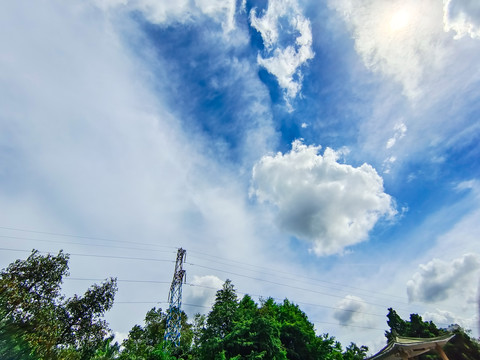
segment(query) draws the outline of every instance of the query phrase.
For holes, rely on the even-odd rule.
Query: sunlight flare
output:
[[[410,16],[408,12],[404,10],[400,10],[393,14],[393,15],[390,20],[390,29],[393,31],[397,31],[403,29],[408,26],[410,18]]]

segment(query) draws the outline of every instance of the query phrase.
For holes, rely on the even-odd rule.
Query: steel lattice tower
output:
[[[182,284],[185,279],[185,270],[183,270],[183,263],[185,260],[186,254],[186,250],[180,248],[177,252],[175,271],[170,289],[168,301],[169,301],[169,308],[167,312],[166,325],[164,338],[167,346],[172,345],[175,347],[179,346],[181,334],[181,313],[182,291]]]

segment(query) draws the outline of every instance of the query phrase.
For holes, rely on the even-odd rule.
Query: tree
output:
[[[364,346],[362,346],[358,347],[355,343],[351,342],[349,346],[347,346],[345,351],[343,354],[343,359],[346,360],[361,360],[365,359],[366,356],[368,351],[368,347]]]
[[[91,360],[113,360],[118,359],[118,358],[120,351],[120,347],[118,343],[117,342],[113,343],[114,337],[115,336],[110,336],[104,340],[101,347],[97,349],[94,356]]]
[[[286,359],[285,355],[285,351],[280,341],[279,334],[280,325],[277,320],[277,306],[271,298],[264,302],[259,309],[255,303],[248,295],[245,295],[238,305],[234,318],[233,326],[231,332],[223,339],[222,344],[226,358],[233,359],[239,358],[254,359]]]
[[[216,292],[216,299],[211,311],[208,315],[205,328],[201,337],[201,357],[204,359],[209,359],[213,360],[225,350],[224,345],[224,339],[233,329],[235,315],[238,307],[238,302],[236,293],[233,285],[230,280],[226,280],[222,288]]]
[[[36,357],[33,356],[33,350],[24,338],[25,334],[25,331],[12,321],[11,316],[7,316],[4,310],[0,307],[0,359],[13,360],[21,359],[24,360],[32,360]]]
[[[5,318],[9,319],[11,325],[22,331],[21,339],[27,343],[36,357],[47,359],[56,359],[62,357],[65,353],[73,354],[80,359],[90,359],[108,333],[108,326],[102,318],[105,312],[112,307],[115,293],[117,289],[116,279],[110,278],[100,285],[94,285],[81,297],[76,295],[72,298],[67,299],[60,293],[63,277],[68,275],[68,264],[69,256],[61,251],[56,255],[42,255],[34,249],[26,260],[17,260],[1,271],[0,276],[0,308]]]
[[[216,300],[210,313],[207,320],[207,328],[214,336],[218,336],[219,338],[223,338],[232,330],[234,318],[238,305],[237,296],[233,285],[230,280],[227,279],[223,286],[223,288],[216,293]]]
[[[395,334],[402,336],[409,337],[429,338],[439,336],[447,333],[447,331],[443,329],[438,329],[436,325],[431,321],[427,322],[423,321],[422,317],[417,314],[410,314],[410,321],[405,321],[391,308],[389,308],[387,316],[388,319],[387,323],[391,330],[385,332],[385,335],[389,341],[393,340]]]
[[[159,308],[154,307],[146,313],[143,327],[139,325],[135,325],[129,333],[128,337],[122,344],[124,348],[119,359],[133,359],[164,360],[184,356],[190,352],[193,335],[190,324],[187,323],[187,316],[182,310],[181,315],[181,338],[179,348],[167,349],[166,345],[164,342],[164,336],[166,324],[166,314]]]
[[[309,322],[305,313],[296,305],[285,299],[283,303],[279,308],[279,319],[281,323],[280,336],[281,341],[287,352],[288,359],[307,359],[318,359],[318,340],[316,336],[313,324]]]

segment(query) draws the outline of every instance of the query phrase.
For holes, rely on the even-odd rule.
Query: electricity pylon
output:
[[[180,344],[181,330],[181,313],[182,291],[182,284],[185,280],[185,270],[183,270],[183,263],[185,260],[186,254],[186,250],[180,248],[177,252],[175,271],[171,285],[168,299],[169,303],[169,308],[167,313],[165,333],[164,338],[166,347],[172,345],[177,348]]]

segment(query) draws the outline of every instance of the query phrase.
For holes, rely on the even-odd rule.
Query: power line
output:
[[[294,303],[300,305],[319,307],[342,311],[351,312],[380,317],[385,317],[385,314],[378,314],[370,313],[349,309],[344,309],[339,307],[335,307],[326,305],[310,303],[298,301],[291,301]],[[165,284],[171,284],[167,281],[147,280],[123,279],[117,279],[117,282],[122,283],[142,283]],[[250,293],[246,292],[236,291],[239,295],[246,295],[253,296],[259,298],[272,298],[272,299],[280,302],[284,300],[284,299],[268,296]],[[71,277],[67,277],[63,280],[84,281],[103,281],[106,279],[96,278],[85,278]],[[188,283],[184,284],[193,287],[200,287],[215,290],[219,290],[218,288],[196,284]],[[201,307],[210,308],[207,306],[199,305],[182,303],[184,305]],[[161,302],[155,301],[157,303],[165,303]]]
[[[306,280],[303,280],[296,278],[282,276],[281,278],[294,281],[298,283],[299,282],[310,285],[336,291],[343,292],[349,291],[350,293],[355,294],[355,292],[350,290],[342,289],[342,288],[327,286],[329,285],[312,284],[311,281],[330,283],[328,282],[316,279]],[[348,285],[334,284],[348,289],[349,288],[354,289],[357,291],[361,291],[368,292],[368,296],[372,297],[372,296],[375,292],[363,289],[356,288]],[[406,302],[396,300],[392,300],[385,297],[377,296],[373,296],[373,297],[378,299],[392,301],[399,304],[408,305],[408,303]],[[266,274],[270,276],[276,277],[280,277],[279,275],[275,274],[268,273],[262,272],[262,274]],[[224,265],[231,265],[229,264],[213,260],[209,260],[209,261]],[[250,271],[257,271],[255,270],[242,268],[245,270]],[[367,294],[365,294],[358,294],[363,296]],[[310,278],[304,277],[306,279]]]
[[[113,239],[98,237],[84,236],[80,235],[68,234],[49,232],[34,230],[24,229],[12,227],[0,226],[0,229],[3,229],[17,231],[41,234],[58,236],[74,238],[80,238],[93,240],[97,240],[109,242],[128,243],[139,245],[144,245],[161,247],[168,248],[176,249],[178,247],[172,246],[160,245],[152,243],[146,243],[136,242],[124,240]]]
[[[68,237],[90,239],[103,241],[127,243],[137,244],[149,246],[155,246],[167,248],[176,248],[172,246],[166,246],[148,243],[140,243],[136,242],[115,240],[98,237],[92,237],[68,234],[54,233],[0,226],[0,229],[4,229],[18,231]],[[247,278],[300,290],[311,292],[327,296],[339,298],[345,298],[342,296],[336,295],[299,287],[289,285],[273,281],[227,271],[226,270],[216,269],[198,264],[187,263],[188,264]],[[71,253],[69,255],[85,257],[111,258],[116,259],[145,261],[166,262],[174,262],[170,260],[123,256],[85,254]],[[224,258],[193,250],[192,252],[213,258],[234,262],[242,265],[275,271],[279,273],[292,275],[292,273],[251,264],[245,263],[235,260]],[[369,291],[368,290],[350,286],[307,277],[298,275],[298,277],[315,281],[363,291]],[[64,243],[60,241],[10,236],[0,235],[0,237],[6,238],[30,240],[44,242],[55,242]],[[170,251],[164,251],[156,249],[146,249],[125,247],[116,247],[120,248],[140,250],[174,253]],[[0,250],[8,251],[29,252],[31,250],[26,250],[6,248],[0,248]],[[362,300],[356,300],[358,301],[384,308],[388,306]],[[115,248],[116,246],[110,246],[94,244],[68,243],[89,246],[102,246]],[[218,263],[222,265],[232,265],[226,263],[210,259],[209,261]],[[408,309],[395,307],[400,310],[411,311]],[[370,294],[375,293],[381,294],[383,293],[370,291]],[[385,294],[386,296],[397,297],[393,295]],[[268,274],[271,276],[279,276],[275,274]],[[245,270],[254,271],[254,270],[244,268]],[[288,278],[291,280],[297,280],[299,279]],[[39,252],[46,253],[44,250]]]
[[[378,314],[370,313],[349,309],[344,309],[339,307],[335,307],[326,305],[310,303],[298,301],[294,301],[293,303],[300,305],[319,307],[348,312],[352,312],[381,317],[385,317],[385,314]],[[117,279],[117,282],[122,283],[142,283],[165,284],[171,284],[167,281],[145,280],[121,279]],[[235,292],[241,295],[246,295],[253,296],[259,298],[272,298],[272,299],[280,302],[284,300],[284,299],[268,296],[250,293],[246,292],[237,291]],[[84,281],[103,281],[106,279],[96,278],[85,278],[71,277],[67,277],[63,280]],[[200,287],[215,290],[219,290],[218,288],[195,284],[186,283],[184,284],[193,287]],[[190,304],[182,303],[183,305],[196,306],[200,306],[210,308],[207,306]]]
[[[246,275],[228,271],[210,267],[197,264],[190,263],[186,263],[187,265],[196,266],[207,269],[221,272],[242,277],[248,278],[253,280],[260,281],[290,288],[314,293],[326,296],[344,299],[344,296],[336,295],[305,288],[285,284],[269,280],[259,278]],[[364,300],[355,300],[354,301],[365,303],[371,305],[377,306],[385,308],[385,305],[366,301]],[[408,311],[410,310],[398,308],[400,309]]]
[[[356,310],[348,309],[320,304],[298,301],[291,301],[293,304],[325,308],[335,310],[354,313],[385,318],[386,314],[378,314],[365,312]],[[170,281],[147,280],[130,279],[117,279],[117,282],[132,283],[141,283],[164,284],[170,284]],[[155,304],[169,304],[165,301],[115,301],[115,304],[146,304],[150,303]],[[284,299],[268,296],[246,292],[236,291],[237,294],[253,296],[259,298],[270,298],[277,301],[282,302]],[[383,329],[353,325],[349,325],[327,322],[321,321],[323,322],[308,320],[314,323],[320,323],[343,326],[379,330],[385,330]],[[107,279],[99,278],[67,277],[63,280],[84,281],[103,281]],[[218,291],[219,288],[197,284],[186,283],[184,284],[193,287],[199,287]],[[187,303],[182,303],[183,305],[193,307],[211,308],[210,306]],[[438,323],[436,324],[448,326],[450,324]]]
[[[385,329],[377,328],[366,326],[355,325],[349,324],[342,324],[329,322],[321,321],[317,321],[313,320],[312,323],[317,324],[324,324],[340,326],[345,327],[349,327],[366,329],[373,330],[378,330],[385,331]]]
[[[19,240],[23,240],[43,242],[50,243],[56,243],[72,245],[79,245],[89,247],[102,247],[123,249],[132,250],[161,252],[164,253],[174,253],[173,251],[165,250],[152,249],[148,248],[128,247],[94,244],[89,244],[74,242],[68,242],[57,240],[50,240],[33,238],[14,236],[0,235],[1,238],[7,238]],[[367,290],[353,287],[336,283],[331,283],[342,287],[352,288],[358,290],[365,291],[369,291]],[[331,289],[339,291],[343,291],[342,289],[334,288],[322,285],[314,285],[317,286],[322,287],[327,289]],[[209,260],[217,263],[223,265],[232,265],[230,264],[214,260]],[[304,277],[304,278],[320,282],[329,283],[325,281],[321,280]],[[198,252],[204,255],[211,256],[217,258],[221,258],[216,256],[210,255],[204,253]],[[298,281],[298,278],[288,278],[286,279]],[[256,271],[248,268],[243,268],[244,270],[251,271]],[[277,274],[267,273],[268,275],[273,276],[278,276]],[[257,267],[256,265],[246,264],[242,264],[244,265]],[[30,230],[24,230],[22,231],[37,232]],[[68,235],[74,237],[82,237],[80,236]],[[88,238],[91,239],[102,239],[100,238]],[[268,269],[269,268],[263,267],[258,268]],[[307,283],[306,281],[302,281],[303,283]],[[0,227],[1,229],[6,227]],[[10,229],[15,229],[13,228],[7,228]],[[281,273],[285,272],[279,271]],[[237,262],[241,264],[241,262]]]
[[[41,242],[51,243],[55,243],[71,245],[81,245],[87,247],[99,247],[114,248],[131,250],[150,251],[166,253],[175,253],[174,251],[168,250],[163,250],[146,248],[130,247],[110,245],[92,244],[83,243],[75,242],[69,242],[57,240],[52,240],[33,238],[22,237],[14,236],[0,235],[0,238],[6,238],[18,240],[36,241]]]
[[[211,270],[216,271],[247,278],[258,281],[269,283],[276,285],[318,294],[325,296],[337,298],[344,299],[344,296],[336,295],[301,287],[289,285],[274,281],[259,278],[215,268],[210,267],[202,265],[184,262],[187,265],[195,266]],[[126,260],[152,261],[157,262],[169,262],[174,263],[175,261],[171,260],[147,258],[104,255],[88,254],[70,253],[70,255],[84,257],[107,258]],[[386,305],[382,304],[375,303],[363,300],[354,299],[354,301],[363,303],[384,308],[386,308]],[[29,250],[25,250],[6,248],[0,248],[0,250],[30,252]],[[400,310],[410,311],[409,309],[401,308],[396,308]],[[43,251],[39,251],[42,253],[48,253]]]
[[[146,280],[139,280],[123,279],[119,279],[117,278],[116,282],[135,283],[144,283],[165,284],[170,284],[170,282],[166,281]],[[67,277],[63,280],[83,281],[103,281],[106,279],[96,278],[87,278],[71,277]]]
[[[338,283],[313,278],[280,270],[247,263],[210,254],[195,250],[188,250],[191,252],[199,254],[211,258],[229,261],[246,266],[253,267],[274,272],[274,274],[269,273],[270,276],[280,277],[277,274],[294,275],[296,279],[290,278],[288,279],[297,281],[301,278],[308,280],[356,290],[358,291],[367,292],[370,297],[373,294],[378,294],[387,296],[389,301],[394,301],[401,304],[408,305],[406,301],[392,300],[391,298],[397,298],[403,300],[406,298],[369,290]],[[12,227],[0,226],[0,229],[42,234],[67,237],[88,239],[113,242],[129,243],[139,245],[153,246],[176,249],[176,247],[147,243],[128,241],[117,240],[100,237],[95,237],[61,233],[53,232],[49,232]],[[9,238],[41,241],[44,242],[56,242],[53,240],[47,240],[30,238],[14,237]],[[125,249],[145,251],[170,252],[153,249],[130,248],[126,247]],[[102,246],[109,247],[107,245],[71,243],[86,246]],[[230,264],[209,259],[208,261],[212,261],[223,265],[232,266]],[[332,289],[326,286],[319,285],[317,284],[316,286]],[[376,298],[387,300],[387,298],[376,296]],[[333,288],[333,290],[343,291],[345,290]],[[255,270],[243,268],[248,271],[253,271]],[[4,235],[0,235],[0,237],[10,237]]]
[[[277,274],[293,275],[296,278],[289,278],[287,279],[298,281],[298,278],[303,278],[309,281],[313,281],[342,287],[356,290],[366,292],[370,295],[374,293],[386,296],[390,298],[396,298],[404,300],[406,298],[399,296],[378,292],[373,291],[352,286],[318,279],[297,274],[292,274],[292,273],[256,265],[245,263],[238,261],[211,255],[195,251],[192,251],[208,256],[233,262],[243,265],[264,269],[275,272],[275,274],[267,273],[269,275],[279,277]],[[219,264],[231,266],[230,264],[209,259],[208,261],[215,262]],[[329,287],[320,285],[315,285],[326,288],[333,289]],[[409,304],[402,301],[392,300],[405,304]],[[336,290],[343,291],[345,290],[333,288]],[[251,271],[256,271],[251,269],[245,269]],[[261,272],[265,275],[265,270]],[[193,257],[197,257],[194,254]]]
[[[303,305],[319,307],[326,308],[348,312],[352,312],[381,317],[385,317],[385,315],[383,314],[376,314],[359,311],[350,309],[344,309],[339,307],[335,307],[326,305],[309,303],[298,301],[292,301],[292,303],[299,305]],[[270,298],[277,301],[282,302],[284,299],[274,297],[244,292],[238,291],[235,292],[241,295],[247,295],[256,297],[260,299],[261,298]],[[217,288],[200,285],[199,285],[188,283],[185,285],[201,287],[210,289],[214,289],[218,290]]]
[[[132,257],[121,256],[107,255],[87,254],[73,253],[68,253],[68,255],[70,255],[84,257],[108,258],[116,259],[129,260],[151,261],[158,262],[170,262],[174,263],[175,261],[167,259],[158,259],[150,258]],[[6,251],[25,252],[31,252],[31,250],[18,249],[6,248],[0,248],[0,250]],[[38,251],[41,253],[49,253],[51,252],[45,251]]]
[[[384,308],[390,307],[394,307],[398,310],[411,311],[410,309],[397,304],[410,306],[412,302],[401,301],[392,299],[390,298],[404,299],[404,297],[397,296],[380,292],[369,290],[342,284],[322,280],[305,276],[292,274],[291,272],[278,271],[277,272],[296,276],[296,278],[286,277],[282,276],[281,278],[305,283],[311,285],[331,290],[342,291],[348,291],[351,295],[366,296],[382,301],[388,301],[390,305],[383,305],[376,303],[360,300],[363,302],[374,305],[380,306]],[[275,284],[279,284],[276,282],[264,279],[260,279],[246,275],[232,272],[226,270],[210,268],[199,264],[187,263],[188,264],[235,275]],[[327,286],[317,284],[313,284],[309,281],[302,281],[297,278],[303,278],[312,281],[335,285],[350,289],[366,292],[368,294],[355,293],[354,291],[329,287]],[[232,260],[233,262],[262,269],[268,269],[272,271],[277,271],[266,267],[249,264],[234,260]],[[193,255],[193,257],[224,265],[234,266],[230,264],[210,259],[206,259]],[[192,251],[194,252],[213,257],[213,258],[229,260],[228,259],[196,251]],[[267,274],[276,277],[280,277],[279,275],[268,273],[262,270],[262,274]],[[301,290],[316,292],[323,295],[324,293],[308,289],[300,288]],[[442,305],[446,309],[456,310],[452,306]],[[344,298],[344,296],[333,295],[331,294],[324,294],[328,296],[334,296],[340,298]],[[385,295],[386,297],[379,296],[371,294],[376,294]],[[256,270],[242,268],[249,271],[254,271]],[[283,286],[290,286],[285,284],[281,284]]]

